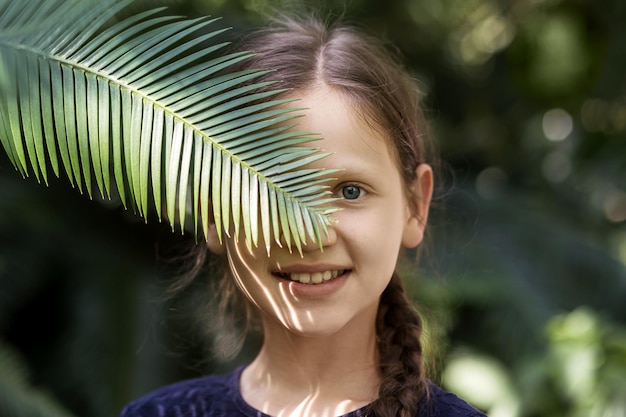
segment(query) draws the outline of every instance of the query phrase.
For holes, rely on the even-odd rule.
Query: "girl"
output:
[[[306,243],[302,256],[283,247],[272,247],[269,256],[264,247],[248,249],[244,240],[227,239],[221,244],[214,224],[208,236],[208,249],[227,258],[229,274],[226,286],[235,284],[261,319],[264,338],[262,348],[252,363],[227,375],[205,377],[164,387],[124,408],[122,417],[227,416],[345,416],[409,417],[484,416],[480,412],[426,380],[420,343],[421,321],[405,295],[400,279],[394,271],[401,249],[418,247],[424,234],[433,187],[433,172],[427,162],[424,138],[427,128],[419,106],[414,82],[377,40],[348,27],[328,27],[312,19],[304,21],[283,20],[278,26],[254,34],[246,48],[259,54],[244,64],[250,68],[272,68],[268,77],[280,80],[281,86],[289,89],[285,97],[302,99],[298,104],[307,109],[298,130],[320,133],[323,139],[312,144],[332,155],[315,163],[324,168],[339,169],[330,185],[341,210],[333,214],[334,221],[321,245]]]

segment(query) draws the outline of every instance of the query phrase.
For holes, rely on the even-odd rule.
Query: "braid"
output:
[[[427,396],[427,386],[425,380],[420,337],[422,329],[420,317],[412,307],[404,291],[402,283],[398,275],[394,273],[390,282],[382,294],[377,321],[379,342],[380,366],[382,377],[378,399],[372,403],[370,409],[375,417],[414,417],[418,409],[418,404],[423,397]]]

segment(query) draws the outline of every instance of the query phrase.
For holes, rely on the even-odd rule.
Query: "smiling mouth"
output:
[[[281,278],[302,283],[307,284],[320,284],[326,282],[343,275],[349,271],[347,270],[333,270],[329,271],[309,273],[304,272],[294,273],[284,273],[278,272],[275,274]]]

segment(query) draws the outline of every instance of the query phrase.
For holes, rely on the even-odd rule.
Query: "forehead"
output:
[[[337,91],[325,86],[298,92],[294,95],[298,100],[297,105],[306,109],[297,129],[318,133],[324,138],[320,141],[312,143],[311,146],[320,147],[326,152],[341,154],[344,158],[353,157],[381,158],[389,162],[391,167],[397,168],[395,153],[391,146],[390,141],[373,122],[368,122],[366,113],[362,112],[353,101]]]

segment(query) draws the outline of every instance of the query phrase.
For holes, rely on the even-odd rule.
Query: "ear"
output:
[[[221,242],[218,236],[217,227],[211,212],[210,216],[210,220],[208,229],[207,242],[207,246],[212,253],[219,255],[224,255],[226,252],[225,246],[223,240],[224,236],[222,233],[222,240]]]
[[[433,173],[432,168],[426,164],[420,164],[416,169],[416,178],[410,187],[407,208],[408,214],[402,238],[402,245],[407,248],[413,248],[420,244],[423,239],[425,229],[434,186]]]

